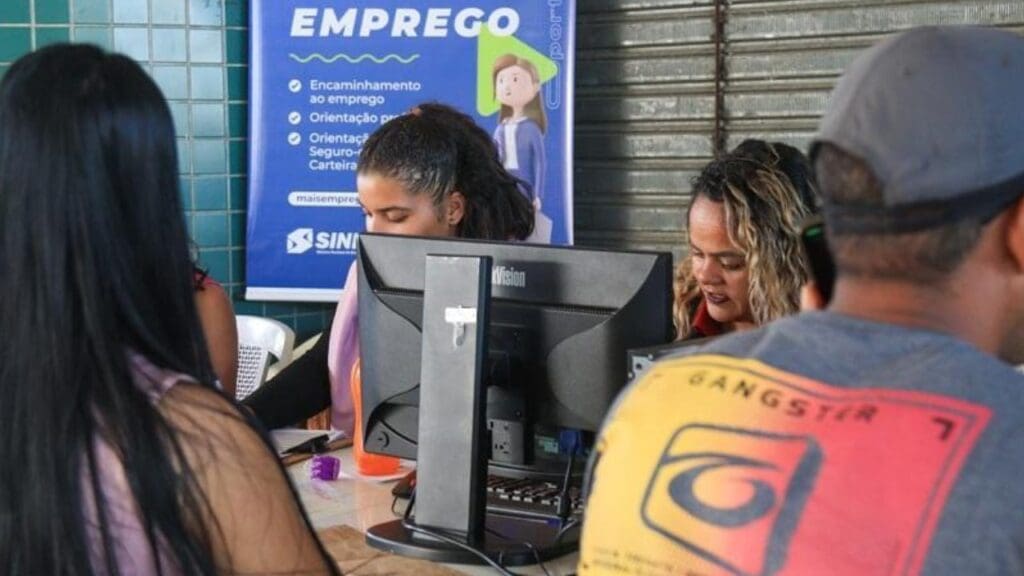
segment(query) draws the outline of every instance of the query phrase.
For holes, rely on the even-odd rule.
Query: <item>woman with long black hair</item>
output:
[[[0,573],[53,575],[104,574],[337,573],[312,531],[273,451],[233,404],[212,386],[215,379],[194,300],[194,275],[180,201],[175,135],[168,107],[156,86],[135,61],[85,45],[55,45],[27,55],[12,65],[0,83],[0,331],[5,341],[0,351],[0,497]]]

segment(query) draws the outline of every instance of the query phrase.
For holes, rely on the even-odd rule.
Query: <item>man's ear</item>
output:
[[[813,311],[824,310],[828,304],[817,285],[812,279],[802,285],[800,293],[800,302],[799,307],[800,311]]]
[[[448,196],[446,206],[445,219],[448,225],[455,227],[459,225],[465,216],[466,208],[466,199],[462,193],[458,191],[453,191]]]
[[[1018,199],[1008,210],[1008,220],[1005,232],[1005,240],[1007,249],[1012,259],[1020,271],[1024,273],[1024,199]]]

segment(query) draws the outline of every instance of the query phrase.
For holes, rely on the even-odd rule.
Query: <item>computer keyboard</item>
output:
[[[492,512],[547,519],[558,518],[558,504],[561,497],[561,484],[550,481],[533,479],[511,478],[491,474],[487,476],[486,493],[486,506],[488,511]],[[416,482],[416,473],[414,471],[397,482],[391,493],[398,498],[406,499],[412,495]],[[581,490],[574,486],[569,489],[568,496],[570,500],[570,516],[580,517],[582,512]]]
[[[558,507],[561,491],[561,484],[543,480],[506,478],[493,475],[488,475],[486,489],[488,511],[493,512],[542,518],[557,518]],[[582,512],[581,494],[579,487],[570,487],[568,495],[570,503],[570,516],[580,516]]]

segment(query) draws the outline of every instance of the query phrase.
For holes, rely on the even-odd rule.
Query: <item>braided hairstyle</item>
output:
[[[397,180],[409,194],[429,194],[439,212],[447,196],[456,191],[462,194],[466,202],[465,215],[456,228],[457,237],[496,240],[523,240],[533,231],[534,213],[532,205],[519,190],[520,181],[503,168],[492,139],[471,117],[447,105],[432,102],[418,105],[408,113],[388,121],[368,138],[361,151],[358,163],[358,174],[374,174]]]

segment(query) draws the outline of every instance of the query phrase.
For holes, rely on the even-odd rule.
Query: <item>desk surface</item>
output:
[[[340,525],[347,525],[365,533],[369,527],[397,518],[391,510],[393,499],[391,492],[392,483],[357,478],[350,447],[331,453],[341,459],[342,478],[329,482],[310,479],[308,469],[309,461],[297,463],[287,469],[314,528],[318,530]],[[572,554],[544,563],[550,576],[574,574],[576,570],[577,554]],[[453,564],[449,567],[468,574],[495,574],[491,567]],[[511,568],[515,572],[521,574],[545,574],[537,565]],[[404,501],[396,504],[396,510],[404,512]]]

